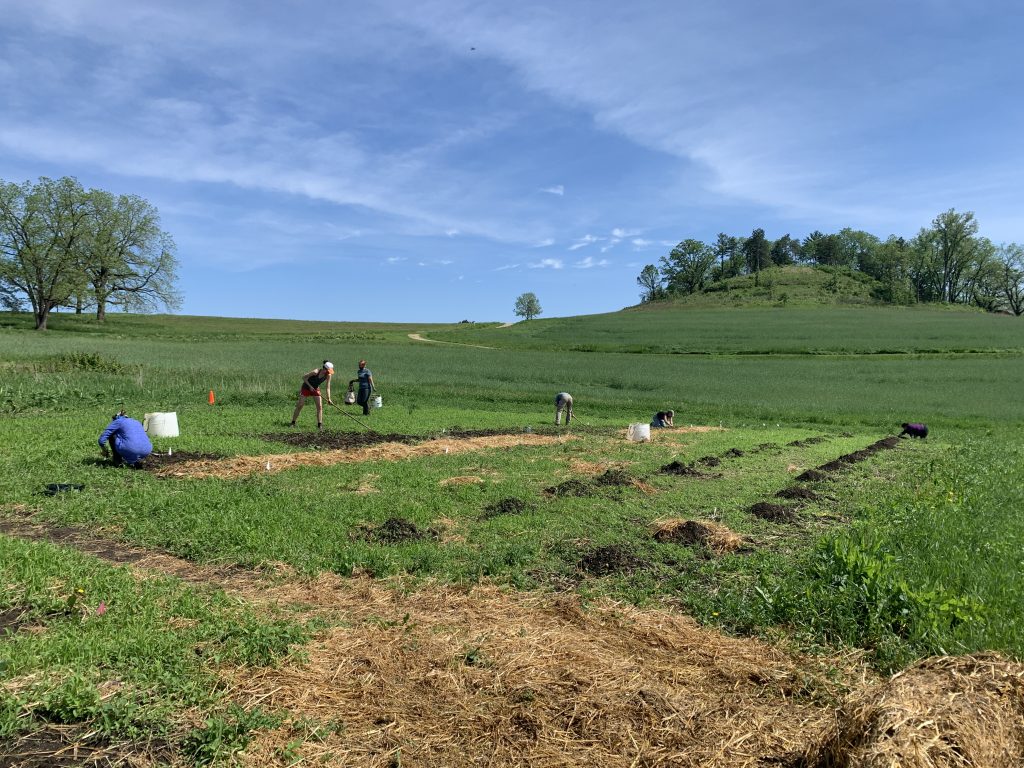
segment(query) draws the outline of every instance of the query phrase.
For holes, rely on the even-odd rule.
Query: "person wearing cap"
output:
[[[357,377],[349,382],[350,390],[358,381],[358,393],[355,401],[362,406],[364,415],[369,415],[370,411],[369,404],[371,395],[375,388],[372,374],[366,366],[366,360],[360,360],[358,366]]]
[[[106,457],[111,457],[114,466],[126,465],[134,467],[143,459],[152,453],[153,446],[142,424],[138,420],[128,417],[123,409],[113,416],[112,420],[99,437],[98,441],[102,454]]]
[[[565,413],[565,422],[568,426],[573,416],[573,398],[568,392],[561,392],[556,395],[554,402],[556,411],[555,418],[555,424],[560,426],[563,410]]]
[[[323,404],[319,386],[326,384],[326,391],[327,403],[334,405],[331,397],[330,382],[335,366],[330,362],[325,360],[321,367],[306,374],[303,378],[298,399],[291,422],[291,426],[295,426],[299,415],[305,403],[307,397],[315,398],[317,421],[317,429],[322,429],[323,423]]]

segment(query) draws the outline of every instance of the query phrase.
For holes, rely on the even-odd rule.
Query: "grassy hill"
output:
[[[800,266],[786,266],[763,270],[759,276],[741,275],[713,284],[702,292],[637,306],[631,309],[655,308],[670,305],[693,307],[714,307],[860,305],[872,305],[882,303],[875,297],[882,284],[866,274],[846,269]]]

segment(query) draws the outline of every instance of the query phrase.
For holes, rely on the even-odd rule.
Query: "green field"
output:
[[[470,585],[486,580],[521,590],[566,591],[683,611],[732,633],[764,635],[806,650],[865,649],[879,669],[892,670],[926,654],[995,650],[1024,658],[1022,550],[1024,323],[1014,318],[926,309],[769,307],[738,310],[679,308],[535,321],[511,327],[373,325],[112,315],[104,326],[78,316],[55,316],[48,333],[32,332],[25,317],[0,315],[0,517],[66,526],[203,563],[253,568],[281,562],[306,575],[322,571]],[[0,739],[56,723],[88,723],[114,740],[155,729],[198,765],[242,747],[246,731],[273,726],[274,713],[232,710],[212,681],[217,663],[268,665],[317,627],[249,611],[222,596],[171,580],[137,583],[122,569],[52,544],[0,537],[0,616],[17,614],[48,631],[11,634],[0,651]],[[554,434],[552,398],[560,389],[573,392],[578,419],[567,442],[475,452],[311,466],[232,478],[168,478],[101,465],[96,439],[114,411],[177,411],[181,437],[155,440],[156,449],[236,456],[290,453],[302,450],[268,436],[286,431],[300,375],[328,357],[338,365],[337,401],[361,357],[367,357],[385,404],[365,422],[375,431],[430,437],[458,428]],[[806,488],[818,495],[788,524],[750,515],[750,507],[793,485],[795,475],[892,435],[907,421],[927,421],[933,432],[927,441],[903,441]],[[669,517],[716,522],[744,537],[744,549],[725,555],[652,538],[654,528]],[[677,426],[709,425],[712,432],[664,431],[650,445],[626,442],[623,428],[674,406]],[[371,535],[398,518],[427,535],[393,543]],[[616,467],[641,485],[594,485],[592,467]],[[621,554],[626,567],[596,573],[584,566],[596,550]],[[327,432],[363,432],[356,421],[328,408]],[[675,461],[703,468],[704,478],[664,474],[661,467]],[[85,489],[48,498],[39,492],[49,483],[81,483]],[[583,496],[545,492],[571,479],[587,485]],[[489,349],[413,342],[412,331],[439,340],[496,347]],[[111,674],[128,683],[113,697],[101,695]],[[306,406],[297,432],[313,432],[312,406]],[[514,515],[493,512],[509,498],[523,503]],[[117,609],[96,615],[99,599]]]

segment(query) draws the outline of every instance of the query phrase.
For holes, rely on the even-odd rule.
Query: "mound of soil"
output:
[[[774,495],[779,498],[806,500],[811,501],[819,499],[819,495],[810,489],[799,486],[793,486],[779,491]]]
[[[848,463],[840,458],[818,466],[816,469],[823,472],[835,472],[844,469]]]
[[[413,522],[398,517],[394,517],[387,520],[371,532],[372,540],[385,544],[391,544],[409,541],[421,540],[429,536],[431,532],[420,530]]]
[[[713,523],[690,520],[670,520],[661,524],[654,532],[653,538],[660,543],[675,543],[687,546],[703,546],[719,554],[738,549],[742,544],[742,538],[724,526]]]
[[[488,519],[504,515],[514,515],[521,514],[531,509],[531,505],[524,500],[516,497],[507,497],[484,507],[481,515],[481,519]]]
[[[599,547],[584,555],[578,565],[579,568],[595,576],[602,576],[617,573],[631,573],[647,564],[626,547],[619,544],[613,544]]]
[[[674,461],[664,466],[659,470],[659,473],[706,479],[709,479],[721,477],[721,474],[703,472],[695,468],[691,465],[684,464],[678,461]]]
[[[752,505],[748,511],[756,517],[767,521],[783,523],[794,522],[798,519],[797,513],[793,507],[765,502],[759,502]]]
[[[224,457],[220,454],[186,451],[174,451],[170,456],[165,453],[152,453],[137,464],[136,468],[148,471],[154,471],[167,467],[191,461],[210,460],[216,460]]]
[[[800,764],[810,768],[896,766],[907,768],[933,768],[937,766],[986,766],[990,768],[1007,768],[1024,764],[1024,666],[992,653],[961,657],[932,657],[921,661],[891,678],[887,683],[854,693],[840,708],[835,721],[818,744],[813,746]]]
[[[569,496],[582,497],[591,495],[594,492],[592,486],[585,482],[577,479],[570,479],[558,485],[549,487],[543,490],[546,494],[554,496]]]
[[[698,459],[696,463],[709,467],[715,467],[720,466],[721,462],[719,458],[714,456],[705,456]]]
[[[636,481],[630,474],[621,469],[614,468],[606,471],[592,480],[595,485],[602,486],[631,486],[635,485]]]
[[[899,445],[899,438],[895,436],[891,436],[882,439],[874,443],[869,447],[876,450],[893,449]]]
[[[817,436],[792,441],[786,444],[787,446],[798,447],[804,447],[819,444],[826,441],[827,437]]]
[[[741,457],[745,455],[745,452],[737,448],[731,448],[722,454],[722,458],[729,457]]]
[[[8,634],[13,634],[19,630],[24,623],[23,619],[25,612],[24,608],[16,607],[14,608],[0,610],[0,639],[2,639]]]
[[[757,445],[753,452],[761,452],[775,450],[779,449],[779,444],[772,442],[768,442]]]
[[[809,469],[794,478],[801,482],[816,482],[825,481],[831,479],[829,475],[817,469]]]
[[[268,433],[260,436],[263,440],[288,444],[296,447],[330,449],[360,448],[385,443],[412,443],[423,441],[423,437],[405,434],[385,434],[365,431],[358,432],[315,431],[313,432],[298,432]]]

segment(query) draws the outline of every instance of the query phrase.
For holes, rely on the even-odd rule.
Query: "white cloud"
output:
[[[447,259],[442,259],[437,262],[441,265],[446,266],[451,264],[454,263],[453,260]]]
[[[507,264],[496,268],[492,271],[504,271],[517,268],[520,266],[517,262],[516,264]]]
[[[545,258],[538,262],[534,262],[527,265],[532,269],[544,269],[549,268],[558,270],[563,268],[563,262],[561,259]]]
[[[401,262],[406,260],[406,257],[392,256],[386,259],[387,262],[393,264]]]
[[[596,267],[603,267],[607,266],[611,263],[606,259],[594,260],[592,257],[589,256],[575,263],[574,267],[578,269],[588,269]]]
[[[546,238],[538,242],[533,245],[534,248],[539,248],[548,247],[554,244],[555,240],[552,238]]]
[[[653,241],[638,237],[632,240],[632,244],[638,249],[642,249],[647,247],[651,245]]]
[[[564,189],[564,185],[555,185],[555,186],[544,188],[540,191],[547,193],[558,196],[564,196],[565,191]]]
[[[460,230],[452,228],[446,230],[445,234],[449,237],[454,237],[460,234]]]
[[[583,237],[578,239],[573,245],[569,246],[568,250],[574,251],[589,245],[593,243],[605,240],[605,238],[595,236],[588,234]]]
[[[639,230],[628,230],[620,228],[614,228],[611,233],[613,238],[622,239],[632,237],[640,234]]]

